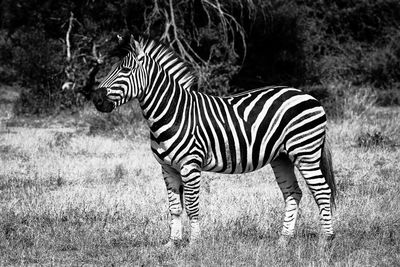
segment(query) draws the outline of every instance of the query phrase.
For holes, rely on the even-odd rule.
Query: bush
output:
[[[393,88],[400,84],[400,35],[397,27],[400,23],[400,2],[396,0],[319,1],[307,0],[286,1],[282,0],[224,1],[186,0],[178,4],[173,1],[138,0],[124,1],[65,1],[45,0],[41,6],[37,1],[3,1],[0,11],[0,79],[4,81],[17,81],[29,89],[23,92],[16,108],[17,114],[27,113],[32,114],[54,113],[63,110],[75,110],[82,106],[82,99],[73,91],[62,91],[61,86],[66,80],[78,88],[83,85],[86,73],[90,69],[92,49],[96,48],[105,54],[109,46],[106,41],[116,33],[125,30],[169,43],[185,60],[191,63],[198,74],[197,90],[217,95],[224,95],[265,85],[285,85],[310,88],[314,93],[319,90],[328,110],[337,116],[346,116],[340,105],[335,109],[339,97],[346,97],[337,87],[323,86],[338,81],[376,90],[381,104],[396,104],[399,100],[388,101],[397,94]],[[71,39],[72,61],[66,62],[65,33],[72,24]],[[74,14],[73,23],[69,25],[70,11]],[[110,62],[106,62],[102,71],[110,69]]]
[[[376,95],[373,89],[368,87],[359,87],[347,84],[337,82],[332,84],[320,85],[316,85],[303,88],[303,90],[319,100],[327,113],[328,118],[333,119],[345,119],[343,118],[351,119],[358,118],[364,114],[369,109],[376,104]]]
[[[314,85],[312,86],[303,88],[303,90],[321,102],[322,106],[323,106],[328,118],[332,119],[333,118],[340,118],[344,117],[344,102],[343,100],[344,92],[343,88],[338,86],[330,88],[326,85]]]
[[[13,39],[14,46],[11,52],[12,56],[12,64],[18,76],[16,80],[26,89],[21,92],[21,95],[15,106],[15,114],[42,114],[51,113],[65,109],[69,110],[77,106],[77,100],[73,93],[67,91],[65,92],[61,91],[61,86],[65,76],[64,71],[64,63],[63,54],[59,52],[64,50],[61,42],[56,40],[47,39],[42,28],[40,26],[33,28],[22,28],[14,33],[11,38]]]
[[[376,88],[383,89],[388,89],[392,88],[399,83],[400,71],[400,34],[396,34],[398,35],[386,45],[384,47],[375,49],[368,54],[362,59],[360,69],[363,73],[361,74],[364,78],[359,82],[371,84]]]
[[[307,28],[302,7],[289,1],[255,1],[256,8],[248,19],[244,21],[244,27],[246,34],[247,53],[240,71],[232,82],[234,86],[244,89],[251,89],[257,87],[268,85],[285,85],[296,86],[304,85],[306,81],[312,79],[309,74],[312,74],[313,64],[308,64],[306,54],[306,50],[309,40],[306,40]]]
[[[387,106],[400,105],[400,84],[398,84],[394,89],[382,90],[377,91],[377,97],[376,104],[380,106]]]
[[[370,148],[375,147],[393,147],[394,143],[391,139],[380,132],[379,131],[375,131],[372,133],[368,132],[359,134],[356,141],[357,145],[360,147]]]
[[[0,82],[8,83],[12,83],[14,79],[15,79],[17,75],[10,60],[11,57],[12,59],[12,52],[13,46],[11,41],[7,36],[6,31],[2,30],[0,30],[0,62],[2,63],[0,66]]]
[[[304,7],[303,11],[306,27],[305,36],[308,41],[305,45],[307,63],[312,67],[307,69],[315,74],[310,76],[308,83],[327,83],[337,80],[345,80],[357,85],[369,85],[378,89],[390,89],[400,82],[400,47],[398,27],[400,23],[400,2],[396,0],[369,0],[347,1],[338,0],[328,1],[298,1],[299,5]]]

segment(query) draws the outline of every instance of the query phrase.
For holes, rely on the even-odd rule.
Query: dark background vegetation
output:
[[[325,102],[329,110],[349,87],[366,87],[377,94],[377,103],[383,105],[399,104],[400,64],[400,0],[252,0],[180,0],[176,1],[158,0],[84,0],[40,0],[25,1],[19,0],[1,0],[0,5],[0,82],[25,87],[15,108],[16,114],[54,114],[63,110],[76,111],[85,101],[78,93],[84,82],[90,68],[95,64],[96,56],[105,55],[113,46],[112,38],[115,34],[130,30],[135,36],[144,35],[169,43],[186,60],[191,62],[199,77],[199,81],[195,89],[219,95],[224,95],[265,85],[286,85],[300,87]],[[71,58],[67,60],[66,34],[70,25]],[[98,79],[105,74],[112,60],[108,59],[102,64]],[[61,90],[66,81],[73,83],[72,90]],[[351,85],[339,89],[331,84]]]

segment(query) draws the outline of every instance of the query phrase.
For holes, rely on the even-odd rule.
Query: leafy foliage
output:
[[[260,86],[273,84],[316,88],[340,81],[358,86],[367,85],[377,90],[379,103],[395,105],[398,101],[388,101],[388,95],[398,95],[396,89],[400,83],[400,36],[398,30],[400,23],[400,2],[396,0],[313,1],[309,0],[286,1],[282,0],[242,0],[238,1],[216,0],[187,0],[173,1],[169,0],[83,1],[69,0],[63,1],[47,0],[41,1],[3,0],[0,10],[0,63],[0,79],[4,82],[16,81],[30,88],[22,96],[18,110],[22,113],[46,113],[73,109],[84,102],[77,94],[77,89],[83,86],[87,73],[99,59],[111,49],[113,35],[128,30],[136,35],[144,35],[167,42],[186,60],[190,62],[200,77],[195,89],[218,95],[223,95]],[[105,73],[112,61],[106,59],[99,76]],[[72,91],[63,91],[61,86],[67,82],[71,84]],[[71,57],[67,58],[67,51],[71,51]],[[336,93],[328,90],[328,94]]]
[[[14,42],[15,46],[11,51],[13,65],[19,77],[19,81],[22,86],[29,88],[29,91],[23,91],[19,100],[20,105],[17,106],[16,113],[42,114],[50,110],[57,109],[61,99],[64,98],[63,105],[68,108],[74,106],[73,100],[72,96],[59,91],[61,78],[63,75],[63,64],[62,55],[58,52],[63,49],[62,44],[55,40],[45,40],[43,31],[39,28],[26,31],[22,29],[14,32],[12,38],[18,41]]]

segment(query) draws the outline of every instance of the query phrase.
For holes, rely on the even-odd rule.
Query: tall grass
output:
[[[331,266],[395,266],[400,264],[400,235],[399,182],[400,169],[398,162],[400,155],[397,146],[382,144],[366,147],[357,145],[357,138],[362,134],[379,130],[395,143],[400,139],[398,126],[399,112],[398,108],[382,108],[370,107],[364,110],[353,105],[349,98],[346,103],[354,108],[346,119],[329,121],[329,128],[335,172],[338,184],[338,202],[334,217],[334,225],[337,235],[329,248],[322,250],[318,247],[319,221],[317,207],[303,180],[299,179],[303,194],[296,236],[286,249],[280,249],[277,244],[283,218],[283,199],[269,167],[245,175],[221,175],[204,173],[201,190],[201,211],[203,239],[192,247],[188,245],[188,220],[184,220],[185,228],[183,245],[175,250],[166,250],[162,245],[167,241],[169,228],[167,196],[160,168],[151,153],[142,121],[132,126],[139,135],[132,134],[121,126],[121,130],[92,133],[88,130],[45,128],[12,127],[0,133],[0,265],[141,265],[150,266],[167,265],[190,266],[194,265],[213,266]],[[89,124],[92,111],[88,108],[80,118]],[[359,95],[353,94],[353,98],[364,99]]]

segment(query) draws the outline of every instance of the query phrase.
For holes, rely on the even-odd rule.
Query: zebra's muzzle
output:
[[[105,112],[107,113],[111,112],[114,108],[114,104],[111,100],[107,99],[107,89],[103,87],[101,88],[99,88],[92,93],[92,100],[97,110],[101,112]]]

